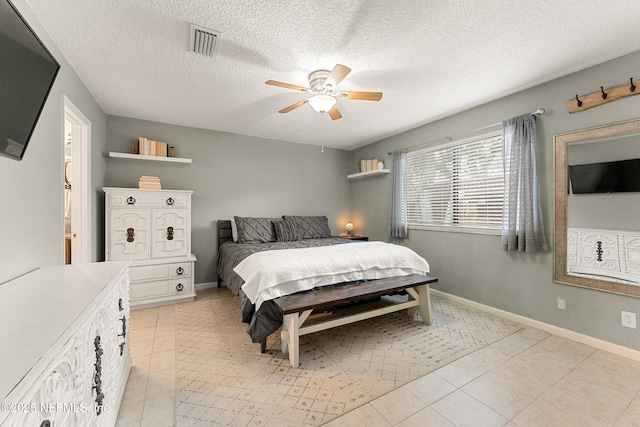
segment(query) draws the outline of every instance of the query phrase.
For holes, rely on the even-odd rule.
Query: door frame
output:
[[[63,95],[63,119],[62,124],[63,132],[63,141],[65,140],[64,123],[65,119],[72,123],[72,141],[71,156],[72,160],[71,167],[72,174],[71,231],[71,264],[91,263],[91,245],[92,239],[91,234],[92,230],[91,223],[91,204],[92,200],[91,187],[91,122],[73,103],[70,99]],[[62,164],[64,169],[64,158]]]

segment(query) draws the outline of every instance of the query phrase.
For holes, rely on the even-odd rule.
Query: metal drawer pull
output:
[[[179,267],[176,269],[176,273],[179,275],[181,275],[185,272],[184,271],[183,267]]]
[[[134,197],[130,196],[126,199],[126,203],[129,205],[132,205],[136,203],[136,199]]]
[[[96,361],[94,365],[95,369],[94,374],[93,388],[96,394],[95,399],[95,403],[96,415],[101,415],[105,396],[102,390],[102,355],[104,354],[104,350],[102,348],[100,335],[97,335],[94,341],[94,346]]]
[[[126,231],[127,242],[134,242],[134,238],[135,234],[134,228],[128,228]]]
[[[170,206],[174,205],[175,201],[173,198],[169,197],[166,201],[166,204]]]
[[[174,228],[172,227],[167,227],[167,240],[173,240],[174,236]]]
[[[119,337],[121,337],[125,338],[126,336],[126,316],[124,316],[120,319],[119,319],[122,323],[122,334],[118,334]]]
[[[183,284],[180,283],[176,285],[176,290],[179,292],[183,291],[184,287]]]

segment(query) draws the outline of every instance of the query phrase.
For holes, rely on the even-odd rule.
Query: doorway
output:
[[[65,264],[71,264],[87,263],[91,261],[91,164],[90,160],[91,136],[91,123],[82,113],[67,97],[63,95],[64,113],[64,136],[63,140],[64,148],[63,174],[64,180],[64,241]]]

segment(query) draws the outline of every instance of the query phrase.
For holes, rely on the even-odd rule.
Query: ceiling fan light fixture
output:
[[[329,95],[317,95],[312,97],[308,100],[308,104],[313,108],[313,110],[319,113],[325,113],[332,109],[336,103],[336,99]]]

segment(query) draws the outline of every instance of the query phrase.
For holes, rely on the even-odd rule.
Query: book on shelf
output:
[[[382,161],[378,159],[363,159],[365,160],[360,160],[359,166],[360,168],[360,172],[365,172],[377,170],[382,167],[380,167]]]
[[[138,154],[142,155],[153,156],[168,157],[168,143],[161,141],[156,141],[143,137],[138,137]]]

